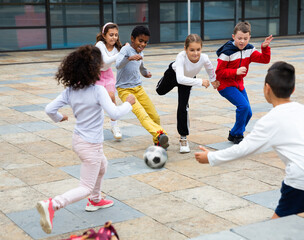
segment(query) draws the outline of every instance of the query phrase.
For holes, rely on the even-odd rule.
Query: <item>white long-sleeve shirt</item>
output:
[[[74,130],[74,132],[82,137],[86,141],[92,143],[101,143],[104,139],[103,130],[104,114],[104,110],[108,113],[111,119],[118,119],[129,112],[133,108],[129,102],[125,102],[119,106],[116,106],[112,101],[108,93],[104,87],[99,85],[92,85],[82,89],[74,90],[71,88],[67,88],[54,100],[46,106],[45,111],[50,118],[55,122],[62,121],[63,115],[57,110],[65,105],[70,105],[73,111],[73,113],[77,121]]]
[[[260,153],[264,151],[274,149],[280,158],[286,165],[285,171],[286,175],[284,179],[285,184],[297,189],[304,190],[304,105],[294,102],[282,104],[277,106],[259,120],[255,125],[252,132],[245,137],[243,141],[239,144],[223,150],[208,153],[208,159],[211,166],[215,165],[247,156],[254,153]]]
[[[113,51],[108,51],[105,44],[101,41],[98,41],[95,46],[99,48],[100,49],[103,61],[103,68],[102,66],[101,71],[105,71],[109,69],[114,62],[115,62],[118,56],[119,52],[115,46],[112,50]]]
[[[173,70],[177,73],[176,74],[177,82],[180,84],[190,86],[202,86],[202,79],[200,78],[194,78],[201,70],[204,67],[209,77],[209,81],[212,82],[216,81],[215,71],[213,66],[207,55],[202,53],[201,54],[199,61],[196,63],[192,63],[187,56],[186,52],[182,51],[177,55],[176,60],[172,65]]]

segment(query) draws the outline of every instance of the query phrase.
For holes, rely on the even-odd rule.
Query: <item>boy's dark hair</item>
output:
[[[86,45],[78,48],[67,56],[64,59],[61,63],[55,76],[55,79],[65,87],[70,87],[74,89],[74,90],[83,88],[90,85],[95,84],[97,80],[99,80],[100,73],[100,69],[103,63],[100,50],[96,47],[92,45]]]
[[[144,26],[136,26],[133,30],[131,34],[131,35],[134,39],[140,35],[143,35],[150,36],[150,32],[148,28]]]
[[[268,72],[265,78],[265,84],[268,83],[272,90],[274,94],[277,98],[289,98],[293,92],[293,91],[295,87],[295,69],[292,65],[287,63],[283,61],[281,61],[274,63],[268,70]]]
[[[248,33],[248,31],[250,35],[251,33],[251,26],[249,22],[245,21],[246,22],[241,22],[237,23],[234,29],[234,35],[239,31],[243,32],[244,33]]]

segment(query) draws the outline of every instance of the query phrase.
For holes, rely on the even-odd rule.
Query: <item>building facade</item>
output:
[[[146,25],[151,31],[150,43],[182,42],[188,34],[188,0],[170,0],[0,0],[0,51],[39,50],[50,49],[73,48],[85,44],[94,44],[96,36],[103,24],[110,21],[119,24],[119,32],[122,43],[130,40],[130,33],[135,25]],[[196,33],[202,36],[203,40],[230,39],[235,22],[247,20],[252,24],[252,37],[263,37],[268,35],[281,36],[304,34],[304,0],[191,0],[190,8],[191,24],[191,33]]]

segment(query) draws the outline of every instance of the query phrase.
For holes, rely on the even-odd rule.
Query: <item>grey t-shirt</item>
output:
[[[117,75],[116,78],[116,87],[123,88],[133,88],[141,85],[142,83],[141,79],[140,78],[140,72],[145,77],[148,73],[147,69],[145,68],[142,60],[137,61],[135,60],[130,61],[127,59],[131,56],[138,54],[142,56],[143,58],[143,52],[139,53],[132,47],[129,45],[125,45],[120,51],[116,60]]]

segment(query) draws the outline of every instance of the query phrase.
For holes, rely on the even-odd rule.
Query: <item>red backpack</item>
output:
[[[112,223],[110,220],[108,223],[107,221],[103,227],[101,227],[96,233],[94,229],[90,229],[85,232],[80,236],[72,235],[67,239],[62,239],[65,240],[86,240],[84,239],[93,240],[119,240],[119,237],[115,229],[112,225]]]

